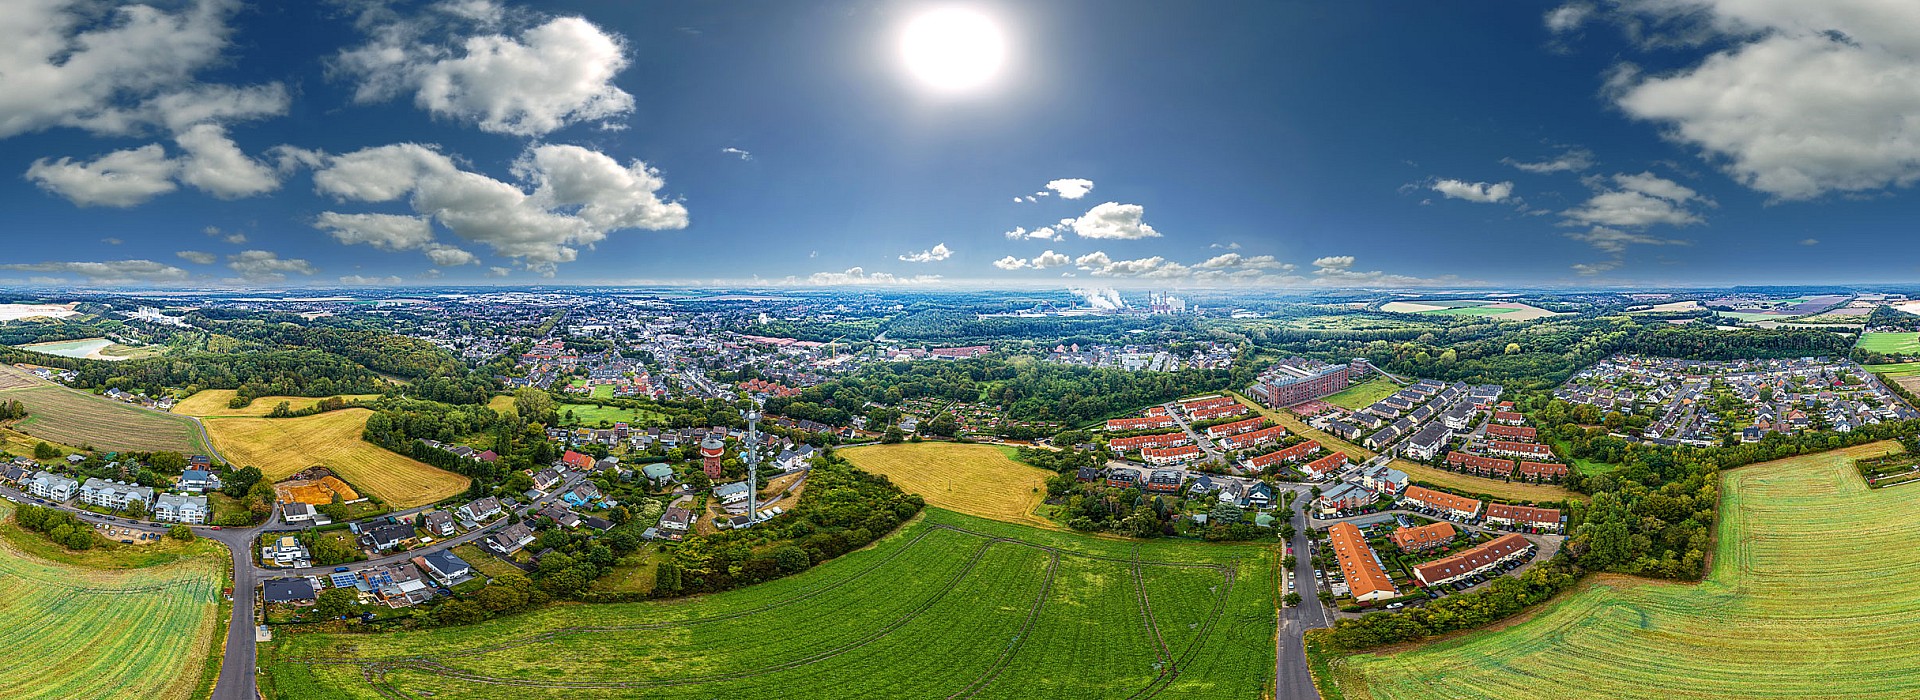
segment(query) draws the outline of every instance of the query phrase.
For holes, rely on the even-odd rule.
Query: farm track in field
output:
[[[1158,674],[1128,698],[1151,698],[1165,691],[1196,656],[1213,632],[1232,595],[1238,565],[1143,560],[1137,543],[1127,557],[1101,555],[982,532],[944,523],[929,523],[918,535],[844,579],[748,609],[689,619],[629,625],[572,626],[465,650],[436,654],[371,658],[323,656],[289,658],[285,662],[313,666],[359,666],[367,687],[384,698],[412,697],[391,674],[402,671],[450,680],[491,686],[573,690],[607,690],[665,688],[747,680],[821,663],[873,645],[918,619],[953,594],[996,545],[1016,545],[1048,554],[1045,573],[1037,594],[1018,626],[1017,635],[1002,646],[980,673],[948,698],[974,698],[995,684],[1019,656],[1042,619],[1064,558],[1121,564],[1128,569],[1142,625],[1150,632]],[[981,538],[963,567],[942,582],[932,594],[883,625],[845,643],[775,664],[732,672],[650,680],[565,681],[492,675],[450,666],[445,662],[535,646],[573,635],[625,631],[655,631],[739,620],[794,605],[830,593],[869,576],[922,545],[928,536],[940,530]],[[1144,568],[1150,566],[1214,571],[1223,577],[1210,610],[1193,639],[1176,656],[1159,628],[1145,584]]]

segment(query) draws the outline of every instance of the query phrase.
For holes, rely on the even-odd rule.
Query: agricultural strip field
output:
[[[1358,699],[1502,697],[1557,698],[1913,698],[1920,694],[1920,551],[1910,545],[1920,534],[1916,485],[1868,490],[1851,461],[1898,450],[1898,444],[1888,442],[1752,465],[1724,473],[1722,514],[1711,575],[1698,585],[1659,583],[1606,575],[1549,605],[1535,617],[1502,630],[1480,632],[1392,654],[1364,654],[1328,659],[1327,697]]]
[[[558,606],[467,627],[373,635],[282,634],[261,652],[265,696],[285,698],[433,697],[437,699],[766,698],[1259,698],[1274,674],[1274,566],[1269,546],[1109,541],[1003,524],[930,508],[926,515],[872,546],[798,575],[730,592],[662,602]]]
[[[167,565],[120,571],[101,570],[64,564],[29,555],[0,538],[0,618],[0,642],[9,652],[0,663],[0,687],[9,699],[122,698],[145,700],[185,700],[192,697],[217,646],[224,558],[207,553]],[[10,516],[11,510],[0,504],[0,516]]]
[[[209,452],[197,427],[188,418],[142,408],[47,382],[8,365],[0,365],[0,400],[19,400],[26,406],[29,416],[8,426],[13,430],[47,441],[110,451],[173,451],[185,454],[205,454]]]
[[[1045,495],[1048,472],[1013,460],[1014,449],[990,445],[924,442],[858,447],[836,452],[861,470],[884,475],[907,492],[920,495],[931,505],[999,521],[1059,530],[1059,526],[1034,513]]]
[[[1325,402],[1352,410],[1357,410],[1394,394],[1400,386],[1382,377],[1376,377],[1363,383],[1351,386],[1346,389],[1324,398]]]
[[[386,450],[360,438],[371,410],[351,408],[298,418],[212,418],[204,421],[220,453],[236,466],[257,466],[269,479],[278,480],[313,466],[327,466],[362,493],[375,495],[391,507],[404,508],[431,503],[467,489],[468,479]]]
[[[1906,354],[1920,353],[1920,333],[1910,332],[1871,332],[1862,334],[1855,346],[1862,350],[1887,354],[1899,353]]]
[[[228,403],[237,393],[232,390],[204,390],[176,403],[172,412],[179,414],[200,417],[265,417],[281,402],[289,403],[290,410],[304,410],[316,405],[323,399],[308,397],[270,396],[257,398],[248,406],[238,409],[229,408]],[[379,394],[350,394],[338,396],[345,401],[371,400],[379,398]]]

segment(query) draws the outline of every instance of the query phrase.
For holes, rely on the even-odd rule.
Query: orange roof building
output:
[[[1450,522],[1437,522],[1428,525],[1401,528],[1392,533],[1391,539],[1402,551],[1411,552],[1423,551],[1445,545],[1456,537],[1457,531]]]
[[[1401,500],[1420,504],[1432,509],[1449,512],[1464,518],[1471,518],[1477,515],[1483,503],[1479,500],[1433,490],[1422,486],[1409,485]]]
[[[1488,504],[1486,518],[1489,523],[1515,525],[1522,525],[1557,530],[1562,527],[1561,514],[1559,510],[1553,509],[1501,504]]]
[[[1352,597],[1358,602],[1368,602],[1396,597],[1398,593],[1374,552],[1359,529],[1351,523],[1336,523],[1328,529],[1329,540]]]
[[[1509,533],[1465,552],[1414,567],[1414,576],[1427,586],[1444,585],[1483,572],[1503,562],[1525,556],[1533,545],[1521,535]]]

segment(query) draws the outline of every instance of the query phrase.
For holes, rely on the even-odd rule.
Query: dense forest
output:
[[[1221,390],[1250,383],[1254,370],[1239,362],[1234,371],[1189,369],[1176,372],[1129,372],[1117,369],[1075,367],[1044,363],[1028,358],[1007,359],[993,356],[956,361],[875,364],[859,374],[808,388],[796,397],[768,399],[767,412],[845,426],[855,414],[865,415],[867,402],[894,407],[906,399],[927,398],[981,403],[1004,410],[1009,417],[1019,420],[1074,424],[1090,422],[1195,393]]]

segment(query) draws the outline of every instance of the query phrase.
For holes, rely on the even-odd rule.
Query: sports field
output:
[[[235,416],[242,417],[265,417],[281,402],[287,402],[291,411],[305,410],[318,404],[323,399],[308,397],[271,396],[257,398],[248,406],[238,409],[229,408],[228,403],[237,393],[232,390],[204,390],[174,404],[173,413],[201,417]],[[350,394],[338,396],[345,401],[370,400],[377,399],[379,394]]]
[[[873,545],[796,576],[726,593],[664,602],[560,606],[467,627],[373,635],[282,634],[261,649],[264,695],[283,698],[433,697],[437,699],[770,698],[1257,698],[1267,691],[1274,674],[1274,613],[1271,550],[1265,546],[1148,542],[1137,545],[1014,526],[930,508],[926,515]]]
[[[886,476],[903,490],[922,496],[929,504],[985,518],[1052,529],[1060,527],[1033,512],[1044,499],[1049,472],[1013,460],[1015,449],[990,445],[933,442],[857,447],[836,452],[861,470]]]
[[[185,454],[208,454],[198,429],[188,418],[150,410],[47,382],[8,365],[0,365],[0,400],[19,400],[27,407],[28,417],[10,425],[11,429],[47,441],[108,451],[173,451]]]
[[[1905,354],[1920,354],[1920,333],[1910,332],[1870,332],[1862,334],[1856,345],[1858,349],[1886,354],[1900,353]]]
[[[172,564],[120,571],[87,568],[47,560],[25,553],[0,537],[0,614],[0,643],[9,652],[0,665],[0,688],[8,699],[123,698],[146,700],[184,700],[195,696],[218,641],[220,602],[224,571],[222,557],[212,554],[214,548]],[[10,517],[11,509],[0,504],[0,517]]]
[[[1394,394],[1400,386],[1382,377],[1376,377],[1372,379],[1350,387],[1322,399],[1325,402],[1352,410],[1357,410]]]
[[[378,447],[360,438],[371,410],[351,408],[298,418],[212,418],[204,421],[222,455],[236,466],[257,466],[269,479],[278,480],[315,465],[328,467],[362,492],[376,496],[395,509],[431,503],[453,495],[467,488],[468,479]]]
[[[1723,506],[1712,573],[1699,585],[1665,584],[1608,576],[1556,601],[1535,617],[1504,630],[1482,632],[1390,655],[1365,654],[1331,661],[1327,698],[1394,698],[1913,698],[1920,694],[1920,551],[1911,545],[1920,532],[1915,486],[1868,490],[1850,462],[1896,450],[1896,443],[1882,443],[1742,467],[1723,475]]]

